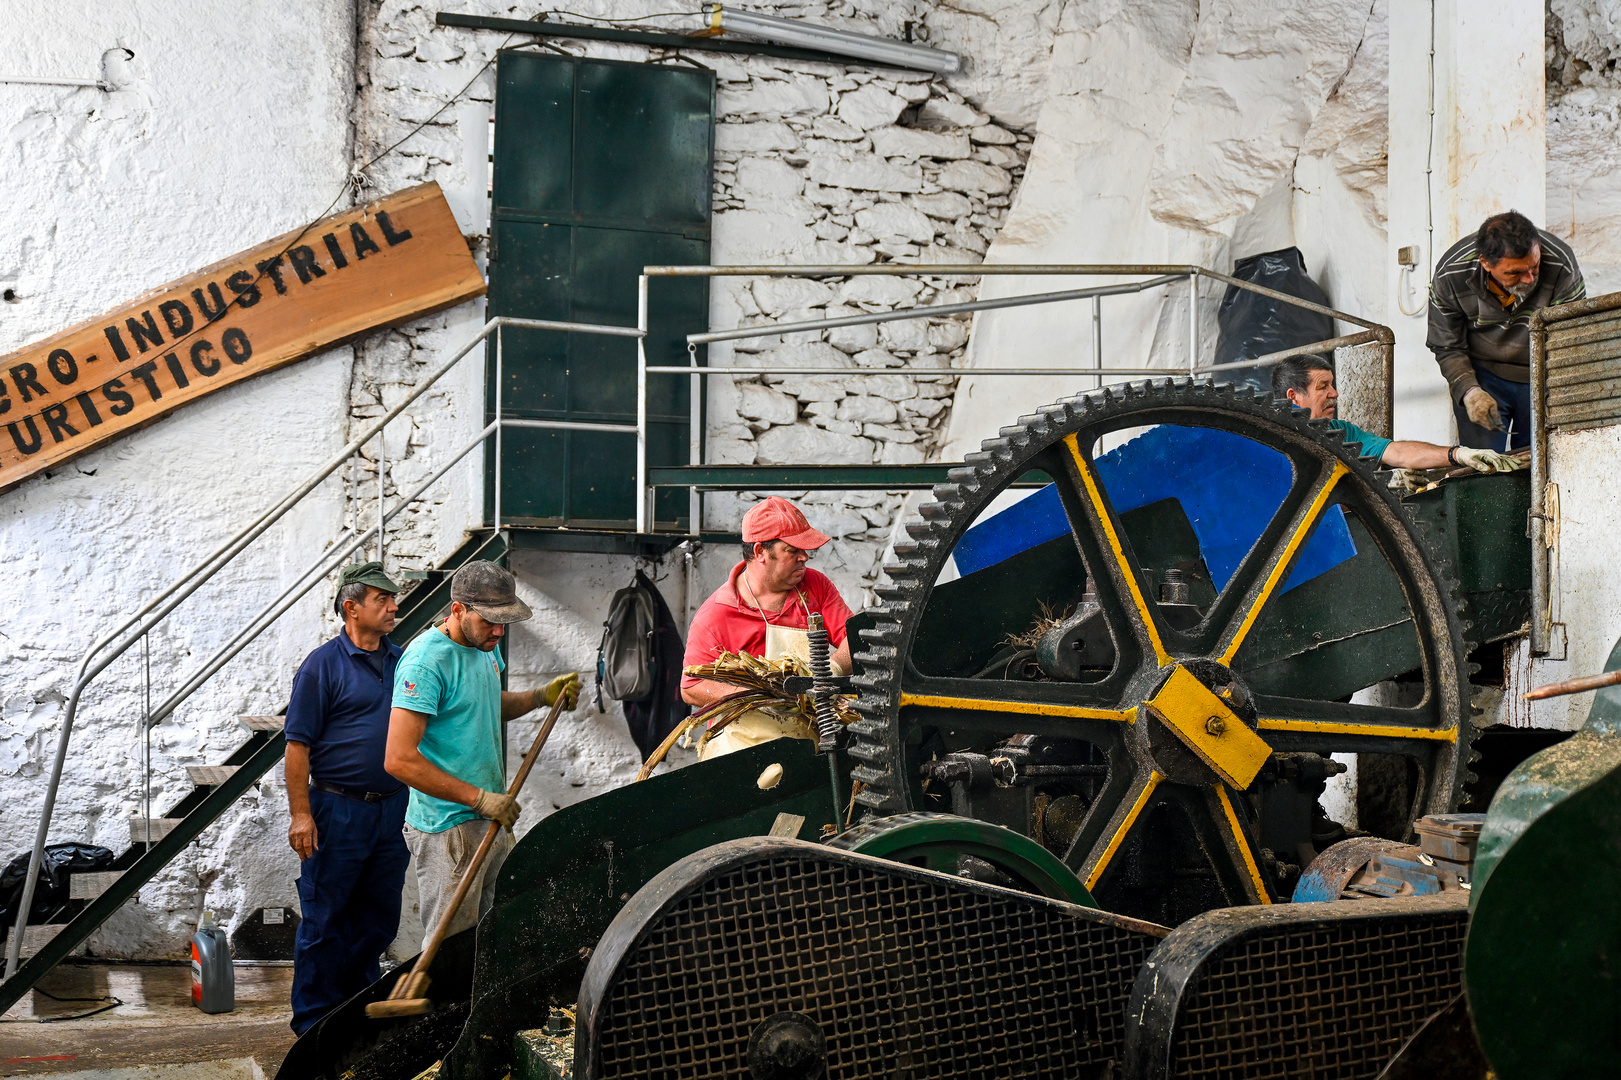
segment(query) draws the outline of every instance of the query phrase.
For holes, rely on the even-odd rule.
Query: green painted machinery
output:
[[[1621,686],[1599,689],[1584,727],[1569,739],[1526,759],[1505,780],[1492,803],[1479,841],[1465,960],[1468,999],[1482,1048],[1500,1080],[1569,1080],[1615,1074],[1621,1057],[1621,856]],[[1606,664],[1607,672],[1621,669],[1620,641]]]
[[[1346,833],[1318,805],[1340,753],[1355,753],[1373,798],[1358,809],[1391,840],[1405,839],[1415,817],[1456,809],[1470,779],[1473,652],[1520,630],[1526,609],[1525,475],[1456,479],[1405,500],[1334,431],[1248,392],[1178,380],[1111,388],[1063,401],[1017,421],[955,471],[909,527],[857,656],[858,720],[840,757],[841,804],[853,803],[863,819],[823,848],[908,867],[898,878],[978,895],[1037,894],[1088,926],[1092,909],[1160,934],[1185,923],[1179,961],[1190,995],[1208,967],[1249,948],[1270,959],[1299,922],[1343,925],[1359,941],[1386,942],[1398,960],[1408,939],[1461,940],[1461,909],[1349,913],[1334,902],[1268,921],[1206,914],[1265,910],[1288,897],[1304,866]],[[675,865],[711,881],[707,852],[769,834],[786,838],[780,858],[809,867],[799,847],[837,831],[825,764],[807,744],[783,740],[634,784],[554,813],[525,835],[502,870],[495,907],[477,929],[447,943],[432,988],[436,1011],[411,1021],[365,1021],[364,1004],[389,994],[392,974],[326,1017],[289,1054],[282,1078],[408,1078],[441,1059],[440,1077],[496,1080],[531,1054],[517,1037],[576,1000],[594,953],[627,903],[658,880]],[[1045,474],[1050,515],[1034,535],[970,566],[967,535],[996,517],[1012,484]],[[1356,1062],[1381,1060],[1429,1015],[1406,1015]],[[784,766],[782,782],[762,791],[755,780],[770,763]],[[772,866],[761,848],[725,848],[750,865]],[[1440,962],[1425,978],[1456,981],[1456,963]],[[616,949],[633,951],[637,929],[621,929]],[[1384,1015],[1370,974],[1368,1016]],[[646,917],[671,918],[666,896]],[[1175,1008],[1157,1038],[1178,1031]]]

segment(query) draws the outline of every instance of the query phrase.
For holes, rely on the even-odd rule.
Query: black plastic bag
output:
[[[1234,286],[1227,287],[1218,312],[1218,334],[1215,363],[1236,362],[1334,337],[1333,318]],[[1291,247],[1238,260],[1233,277],[1327,307],[1331,305],[1325,292],[1309,277],[1299,248]],[[1248,384],[1270,392],[1272,367],[1236,368],[1215,374],[1217,381]],[[1325,357],[1332,365],[1332,354]]]
[[[45,846],[40,872],[27,923],[37,925],[56,914],[69,900],[69,880],[72,873],[104,870],[112,864],[115,855],[109,849],[85,843],[70,842]],[[20,906],[31,853],[24,853],[13,859],[0,874],[0,927],[10,927]]]

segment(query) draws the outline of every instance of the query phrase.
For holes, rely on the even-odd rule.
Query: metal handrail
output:
[[[1192,264],[882,264],[793,266],[771,265],[645,266],[638,280],[638,327],[646,332],[650,278],[655,277],[810,277],[899,276],[923,277],[1046,276],[1145,276],[1148,281],[785,323],[768,323],[687,334],[690,360],[687,366],[647,364],[644,339],[638,342],[636,486],[636,529],[645,534],[654,522],[647,480],[647,379],[649,375],[689,375],[689,461],[702,464],[702,380],[713,375],[873,376],[900,373],[966,376],[1095,376],[1100,387],[1104,375],[1157,376],[1184,371],[1190,377],[1238,369],[1272,366],[1294,356],[1371,343],[1394,345],[1394,333],[1382,324]],[[701,344],[1077,300],[1092,299],[1093,366],[1089,368],[827,368],[744,366],[711,367],[699,365],[695,347]],[[1360,327],[1363,331],[1235,362],[1202,365],[1197,290],[1201,276]],[[1189,359],[1185,369],[1103,367],[1100,300],[1105,296],[1137,293],[1186,279],[1189,283],[1188,319]],[[689,493],[689,533],[701,534],[701,500],[696,486]],[[1390,415],[1392,389],[1387,357],[1384,414]]]
[[[30,911],[78,707],[85,689],[107,668],[316,488],[492,334],[509,327],[641,338],[645,331],[631,327],[498,317],[488,320],[479,332],[420,382],[403,399],[310,476],[163,591],[93,643],[82,658],[64,709],[64,716],[18,912]],[[144,721],[148,727],[168,715],[337,566],[340,560],[370,541],[369,529],[336,556],[330,549],[208,661]],[[506,420],[498,416],[471,442],[386,515],[379,513],[379,530],[477,446],[504,426],[627,431],[626,425],[594,425],[560,421]],[[28,919],[21,913],[14,922],[7,952],[5,978],[12,978],[20,963],[23,931]]]

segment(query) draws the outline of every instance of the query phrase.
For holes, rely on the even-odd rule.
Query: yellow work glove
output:
[[[471,808],[478,815],[494,820],[511,832],[521,812],[521,807],[515,797],[500,793],[485,790],[481,792]]]
[[[571,710],[575,708],[580,692],[580,680],[577,672],[569,672],[554,679],[543,688],[542,694],[545,705],[551,706],[562,696],[564,710]]]
[[[1477,386],[1468,391],[1463,400],[1463,406],[1470,420],[1478,426],[1493,430],[1504,430],[1498,405],[1494,398],[1487,392]]]
[[[1460,446],[1455,449],[1453,455],[1460,463],[1481,473],[1511,472],[1526,467],[1528,463],[1526,459],[1514,457],[1500,452],[1470,448]]]

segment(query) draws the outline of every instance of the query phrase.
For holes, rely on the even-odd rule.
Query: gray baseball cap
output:
[[[467,563],[457,570],[451,581],[451,599],[468,607],[491,623],[508,624],[527,620],[532,617],[532,609],[517,596],[515,578],[505,569],[490,561],[480,560]]]

